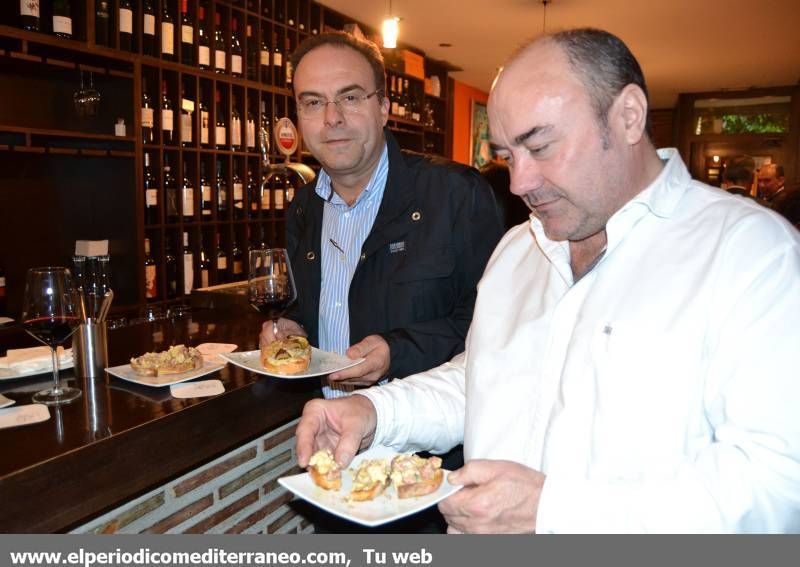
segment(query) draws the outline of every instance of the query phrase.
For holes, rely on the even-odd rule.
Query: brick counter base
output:
[[[294,435],[297,419],[195,470],[133,500],[75,529],[72,533],[313,533],[313,525],[289,506],[294,496],[278,484],[278,477],[299,473],[294,447]]]

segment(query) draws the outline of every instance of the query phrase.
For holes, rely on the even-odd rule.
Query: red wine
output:
[[[42,317],[28,320],[23,322],[23,326],[26,331],[43,342],[53,347],[64,342],[71,335],[73,331],[80,323],[79,317],[74,316],[58,316],[54,317]]]
[[[254,307],[261,313],[272,319],[277,319],[282,316],[294,300],[290,297],[277,297],[267,295],[269,296],[258,296],[254,298],[250,297],[250,304]]]

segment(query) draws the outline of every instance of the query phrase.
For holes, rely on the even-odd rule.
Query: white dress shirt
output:
[[[537,532],[797,532],[800,526],[800,235],[780,217],[755,203],[693,180],[675,150],[658,151],[667,162],[658,179],[609,219],[607,252],[592,271],[573,283],[568,243],[548,241],[537,218],[508,232],[496,249],[481,282],[465,353],[430,371],[360,393],[373,401],[379,415],[375,441],[402,450],[446,450],[463,440],[466,459],[504,459],[521,463],[547,474],[538,507]]]

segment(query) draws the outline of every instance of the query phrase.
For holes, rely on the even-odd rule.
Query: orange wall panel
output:
[[[453,79],[453,116],[452,139],[452,160],[466,164],[470,164],[470,128],[472,99],[486,104],[489,94]]]

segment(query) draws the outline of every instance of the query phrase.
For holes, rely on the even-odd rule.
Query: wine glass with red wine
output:
[[[259,311],[273,320],[273,333],[277,335],[277,321],[297,298],[297,292],[287,251],[282,249],[259,249],[250,251],[249,260],[248,296],[250,304]]]
[[[72,402],[81,396],[81,390],[73,387],[61,386],[59,378],[59,367],[56,347],[66,341],[73,333],[81,322],[77,313],[75,291],[69,269],[62,267],[30,268],[27,273],[22,318],[24,329],[37,340],[50,347],[52,355],[53,369],[53,387],[34,394],[33,401],[47,405],[58,405]]]

